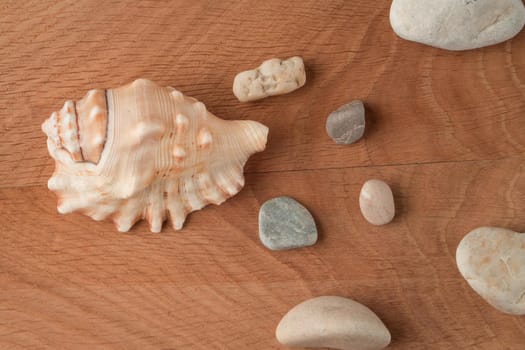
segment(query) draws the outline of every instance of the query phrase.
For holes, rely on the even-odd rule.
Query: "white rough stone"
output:
[[[501,228],[487,227],[481,227],[472,231],[463,238],[456,251],[456,261],[460,272],[472,288],[491,305],[502,312],[515,315],[525,315],[525,234]]]
[[[304,301],[293,308],[282,318],[276,330],[277,340],[284,345],[292,347],[301,347],[330,348],[346,350],[377,350],[382,349],[389,345],[391,338],[390,332],[376,314],[367,307],[350,299],[334,296],[322,296]]]
[[[390,24],[397,35],[407,40],[413,41],[448,50],[466,50],[479,48],[500,43],[510,39],[520,32],[525,23],[525,8],[521,0],[393,0],[390,12]]]
[[[270,96],[285,94],[293,91],[303,86],[306,81],[305,67],[302,58],[298,57],[292,57],[286,60],[275,58],[264,61],[258,68],[242,72],[236,75],[233,85],[233,93],[241,102],[245,102],[257,100]]]

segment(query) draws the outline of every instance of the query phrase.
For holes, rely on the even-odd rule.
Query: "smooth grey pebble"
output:
[[[326,130],[329,136],[338,144],[351,144],[359,140],[363,136],[365,129],[365,109],[363,103],[357,100],[344,105],[329,115],[326,122]]]

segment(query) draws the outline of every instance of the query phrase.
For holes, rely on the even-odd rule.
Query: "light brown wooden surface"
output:
[[[492,225],[525,231],[525,32],[498,46],[467,52],[447,52],[397,39],[388,24],[389,1],[189,1],[1,1],[0,11],[0,349],[279,349],[273,332],[283,313],[299,302],[316,295],[339,295],[353,298],[375,310],[392,332],[392,349],[521,349],[525,348],[525,318],[506,316],[490,307],[470,289],[455,268],[455,247],[466,233],[477,226]],[[78,214],[58,216],[55,198],[45,185],[54,168],[39,125],[67,99],[79,99],[88,89],[117,87],[140,76],[176,88],[203,101],[211,112],[226,119],[253,119],[270,126],[268,150],[251,158],[246,169],[246,186],[240,194],[220,206],[212,206],[191,215],[182,231],[176,232],[167,226],[162,234],[151,234],[142,222],[128,234],[118,234],[110,222],[97,222]],[[263,201],[278,195],[292,195],[311,209],[320,230],[320,241],[312,248],[283,252],[268,252],[258,240],[257,213]],[[307,66],[307,85],[294,93],[249,104],[240,104],[230,91],[236,72],[255,67],[267,58],[301,55]],[[364,140],[350,147],[337,146],[325,135],[325,117],[341,104],[360,97],[368,106],[368,127]],[[358,196],[361,184],[369,178],[381,178],[393,186],[398,212],[393,224],[382,227],[370,226],[359,213]]]

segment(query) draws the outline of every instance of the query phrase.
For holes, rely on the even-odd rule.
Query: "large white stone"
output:
[[[490,304],[502,312],[518,315],[525,315],[525,234],[501,228],[481,227],[472,231],[464,237],[457,248],[456,259],[460,272],[474,290]]]
[[[522,0],[393,0],[390,12],[390,23],[396,34],[405,39],[448,50],[466,50],[479,48],[500,43],[513,37],[520,32],[525,23],[525,9]]]
[[[375,313],[365,306],[350,299],[334,296],[322,296],[304,301],[293,308],[283,317],[276,330],[276,336],[279,342],[289,347],[313,347],[317,348],[324,347],[347,350],[377,350],[382,349],[389,345],[391,338],[389,331]]]

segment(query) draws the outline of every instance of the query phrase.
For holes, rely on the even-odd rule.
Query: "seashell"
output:
[[[145,79],[138,79],[132,83],[115,89],[101,90],[91,90],[79,102],[67,101],[59,112],[55,112],[43,123],[42,128],[48,137],[47,144],[50,155],[55,159],[56,168],[48,183],[49,189],[55,192],[58,198],[58,212],[63,213],[80,212],[97,220],[112,218],[119,231],[126,232],[139,220],[146,219],[152,232],[160,232],[164,221],[170,218],[175,229],[181,229],[187,215],[211,203],[218,205],[239,192],[244,185],[243,166],[252,154],[264,150],[269,128],[255,121],[229,121],[218,118],[209,112],[203,103],[184,95],[172,87],[163,87]]]

